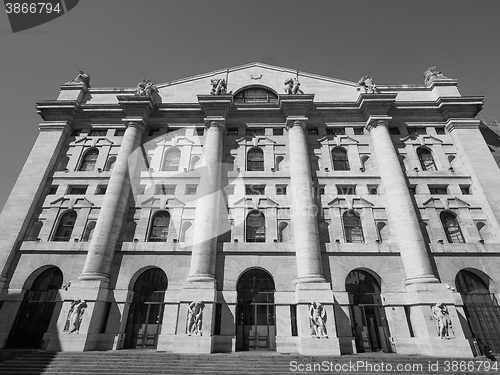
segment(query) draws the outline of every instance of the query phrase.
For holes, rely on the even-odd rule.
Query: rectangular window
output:
[[[411,135],[423,135],[427,134],[426,129],[425,127],[409,127],[408,129],[408,133]]]
[[[264,195],[265,193],[265,185],[245,185],[245,194],[248,195]]]
[[[314,186],[313,191],[314,189],[313,193],[315,197],[319,197],[325,195],[325,185],[320,185],[318,186]]]
[[[199,127],[197,127],[196,130],[196,135],[200,137],[204,136],[204,134],[205,128]]]
[[[471,194],[470,185],[460,185],[460,188],[463,195],[469,195]]]
[[[287,185],[276,185],[276,195],[287,195]]]
[[[435,130],[437,135],[443,135],[447,134],[445,132],[445,128],[443,127],[436,127]]]
[[[327,127],[326,129],[327,135],[345,135],[345,127],[334,127],[336,128]]]
[[[410,185],[408,188],[410,194],[412,195],[416,195],[417,193],[416,189],[416,185]]]
[[[389,134],[392,135],[400,135],[400,131],[398,127],[390,127],[389,130]]]
[[[80,136],[81,130],[73,130],[71,134],[72,137],[75,137]]]
[[[368,193],[371,195],[377,195],[378,193],[378,185],[368,185]]]
[[[89,186],[69,186],[67,192],[68,195],[85,195],[87,190],[87,187]]]
[[[175,193],[175,191],[176,185],[167,185],[161,184],[159,185],[155,185],[155,194],[158,195],[174,195]]]
[[[246,135],[249,136],[261,136],[265,135],[265,128],[247,128],[246,131]]]
[[[167,136],[168,138],[172,138],[176,136],[184,136],[185,134],[185,128],[169,128],[168,131]]]
[[[186,185],[185,194],[186,195],[196,195],[197,191],[197,185]]]
[[[354,127],[353,130],[354,130],[354,134],[357,135],[363,135],[364,133],[364,128],[362,127]]]
[[[145,194],[146,186],[147,185],[140,185],[137,190],[137,195],[143,195]]]
[[[284,133],[284,132],[283,128],[273,128],[273,135],[277,136],[285,134]]]
[[[238,136],[238,128],[227,128],[227,135],[230,136]]]
[[[355,195],[356,193],[356,185],[337,185],[337,194],[340,195]]]
[[[160,131],[160,129],[150,129],[148,133],[148,136],[153,136],[157,135]]]
[[[310,128],[307,128],[308,135],[318,135],[318,128],[314,127]]]
[[[106,193],[107,189],[107,185],[98,185],[96,191],[95,195],[104,195]]]
[[[103,129],[105,130],[91,130],[88,134],[88,136],[106,136],[107,134],[107,129]]]
[[[57,193],[58,185],[52,185],[49,190],[48,195],[55,195]]]
[[[429,185],[429,190],[430,194],[437,195],[444,195],[448,194],[448,189],[447,185]]]

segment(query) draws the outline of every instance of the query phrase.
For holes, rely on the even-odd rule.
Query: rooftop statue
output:
[[[143,78],[142,80],[137,86],[135,94],[137,96],[144,96],[148,97],[152,96],[152,94],[158,90],[151,80],[147,80]]]
[[[227,85],[225,80],[223,79],[211,79],[212,90],[211,91],[211,95],[225,95],[226,93]]]
[[[76,77],[72,80],[66,83],[69,84],[82,83],[88,88],[90,88],[90,76],[82,71],[79,71],[77,77]]]
[[[436,80],[443,79],[449,79],[442,72],[438,70],[436,66],[432,66],[434,67],[430,67],[423,73],[424,79],[424,84],[429,87],[431,83]]]
[[[360,89],[360,87],[364,87],[365,91],[365,93],[376,93],[379,91],[378,90],[373,79],[373,77],[366,75],[368,76],[363,76],[358,82],[358,92]]]
[[[284,88],[285,93],[288,94],[294,94],[292,95],[299,94],[303,94],[303,92],[300,88],[300,84],[297,78],[288,78],[284,83],[285,87]]]

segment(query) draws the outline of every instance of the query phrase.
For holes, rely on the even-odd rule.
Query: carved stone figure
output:
[[[364,87],[365,93],[377,93],[378,91],[372,76],[363,76],[358,82],[359,87],[358,88],[358,92],[360,89],[360,87]]]
[[[83,316],[83,314],[87,305],[85,300],[73,300],[70,310],[67,317],[65,326],[63,331],[69,334],[75,332],[79,333],[80,326]]]
[[[154,86],[152,81],[151,80],[147,80],[143,78],[142,80],[137,86],[135,94],[137,96],[143,96],[150,97],[153,93],[157,91],[157,90],[156,86]]]
[[[434,67],[430,67],[423,73],[424,79],[424,85],[429,86],[433,81],[441,79],[449,79],[442,72],[438,70],[436,66],[432,66]]]
[[[284,88],[285,93],[288,94],[303,94],[303,92],[300,88],[300,84],[297,78],[288,78],[284,83],[285,87]]]
[[[442,339],[449,339],[454,336],[451,319],[449,315],[449,311],[443,302],[435,304],[432,308],[432,316],[436,321],[436,325],[438,336]]]
[[[212,87],[211,95],[225,95],[227,87],[226,82],[224,79],[211,79],[211,83]]]
[[[312,302],[309,308],[309,318],[311,330],[311,336],[319,338],[323,337],[328,338],[325,324],[326,320],[326,312],[324,308],[321,303]]]
[[[67,84],[78,83],[82,83],[88,88],[90,88],[90,76],[82,71],[79,71],[77,77],[76,77],[72,80],[66,83],[69,83]]]
[[[195,301],[191,302],[188,306],[188,324],[187,335],[190,336],[193,334],[202,336],[202,328],[203,310],[205,306],[203,301]]]

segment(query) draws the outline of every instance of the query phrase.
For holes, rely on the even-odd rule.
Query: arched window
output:
[[[97,149],[93,148],[86,152],[83,158],[82,162],[80,166],[79,171],[93,171],[99,154],[99,152]]]
[[[258,148],[252,148],[252,149],[248,151],[247,160],[247,170],[250,171],[264,171],[264,155],[262,149]]]
[[[59,221],[59,223],[57,228],[52,239],[54,241],[69,241],[77,218],[77,215],[75,211],[68,211],[62,215]]]
[[[361,220],[357,212],[352,210],[348,210],[343,215],[343,223],[346,243],[363,243],[364,239],[362,227]]]
[[[246,224],[246,242],[265,242],[265,218],[262,212],[254,210],[248,214]]]
[[[421,165],[422,170],[427,171],[435,171],[437,170],[431,151],[427,148],[423,147],[419,147],[417,150],[417,154]]]
[[[320,243],[330,243],[330,239],[329,224],[327,221],[320,221],[319,224],[319,239]]]
[[[116,161],[116,156],[110,156],[107,161],[105,167],[104,171],[112,171],[113,168]]]
[[[151,226],[149,237],[149,242],[166,242],[169,229],[170,221],[170,214],[166,211],[160,211],[154,215]]]
[[[43,222],[39,220],[35,222],[34,222],[28,235],[26,240],[29,241],[33,241],[37,240],[40,232],[43,226]]]
[[[389,228],[386,222],[378,222],[377,225],[377,229],[379,237],[379,241],[382,243],[386,242],[390,239],[390,235]]]
[[[65,171],[69,162],[69,157],[65,155],[61,157],[58,163],[57,170],[58,171]]]
[[[347,152],[342,148],[334,148],[332,151],[333,170],[345,171],[350,170]]]
[[[96,224],[96,222],[95,221],[91,221],[87,224],[82,241],[91,241]]]
[[[278,99],[277,95],[270,90],[263,88],[248,88],[237,93],[234,97],[234,101],[236,104],[247,103],[277,103]]]
[[[188,221],[189,222],[184,222],[182,225],[180,240],[180,242],[190,242],[192,238],[192,223]]]
[[[476,225],[476,227],[480,236],[481,240],[485,242],[494,242],[491,240],[493,240],[492,236],[487,224],[483,222],[477,222]]]
[[[440,213],[440,217],[447,239],[449,243],[464,243],[465,241],[463,236],[456,216],[452,212],[444,211]]]
[[[282,170],[283,169],[284,161],[284,157],[282,156],[278,156],[277,158],[276,156],[275,170],[278,171]]]
[[[200,157],[198,156],[194,156],[191,158],[190,165],[190,170],[194,170],[195,169],[197,165],[200,160]]]
[[[181,151],[177,148],[172,148],[165,153],[163,165],[162,171],[178,171],[180,161]]]

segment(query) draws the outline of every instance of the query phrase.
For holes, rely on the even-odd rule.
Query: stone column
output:
[[[325,282],[322,271],[321,254],[319,243],[317,220],[317,208],[314,203],[313,196],[313,188],[307,144],[306,126],[304,121],[300,120],[293,120],[287,123],[289,142],[290,168],[290,188],[289,192],[292,205],[291,209],[292,227],[294,232],[297,269],[297,282],[301,283],[314,282]]]
[[[188,281],[215,281],[215,263],[217,247],[217,240],[219,233],[219,215],[225,211],[221,211],[221,206],[224,202],[221,189],[221,169],[223,142],[222,139],[226,121],[222,118],[217,120],[210,119],[206,124],[207,129],[205,138],[204,153],[204,161],[205,165],[202,169],[198,187],[192,250],[191,265],[189,277]]]
[[[118,155],[113,169],[111,175],[91,242],[82,274],[79,278],[81,280],[100,280],[105,281],[109,280],[109,274],[114,253],[117,242],[121,233],[122,226],[128,207],[128,203],[131,186],[129,171],[135,170],[135,161],[131,156],[132,154],[141,144],[143,134],[146,127],[142,121],[132,121],[128,123]]]
[[[387,127],[390,117],[377,117],[369,118],[367,128],[370,132],[383,186],[385,191],[386,203],[386,208],[391,227],[398,244],[406,276],[406,284],[427,283],[438,283],[437,279],[433,272],[427,249],[420,228],[418,220],[401,166]]]

